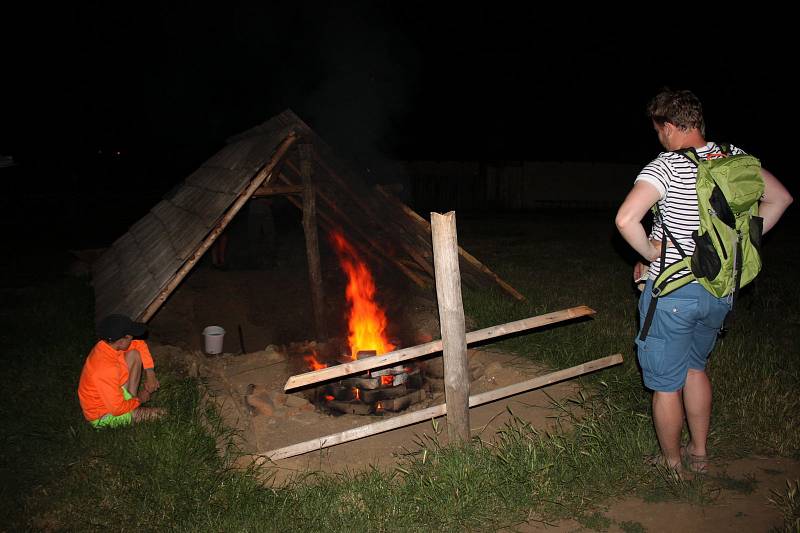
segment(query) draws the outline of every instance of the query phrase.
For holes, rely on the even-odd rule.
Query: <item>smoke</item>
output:
[[[410,111],[418,82],[419,63],[417,51],[403,35],[401,25],[395,20],[389,21],[385,14],[374,9],[353,10],[329,8],[318,27],[321,36],[314,49],[318,75],[314,85],[298,112],[338,153],[364,170],[371,181],[384,183],[395,180],[396,165],[391,165],[393,145],[401,134],[399,130],[404,115]]]

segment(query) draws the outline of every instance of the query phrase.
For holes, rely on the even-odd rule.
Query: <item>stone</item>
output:
[[[247,389],[247,393],[245,396],[245,402],[248,408],[252,409],[251,413],[254,411],[256,415],[273,416],[275,409],[275,407],[269,393],[262,387],[250,384]]]
[[[276,405],[285,406],[287,401],[288,395],[278,392],[273,392],[272,397],[273,401]]]
[[[286,400],[285,405],[290,408],[300,408],[309,405],[313,408],[309,401],[303,398],[293,395],[286,395]]]

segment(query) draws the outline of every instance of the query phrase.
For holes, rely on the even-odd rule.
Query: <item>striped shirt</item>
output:
[[[691,256],[696,246],[691,236],[692,232],[699,229],[700,224],[696,187],[697,168],[686,156],[673,152],[662,152],[640,172],[635,181],[645,181],[656,187],[660,194],[660,198],[657,203],[659,212],[664,222],[687,256]],[[722,150],[718,144],[709,141],[705,146],[696,148],[699,158],[711,159],[724,156]],[[670,240],[666,256],[666,267],[683,258]],[[661,242],[663,232],[660,220],[654,220],[650,238]],[[654,280],[660,272],[660,258],[650,263],[649,278]],[[730,155],[741,154],[745,151],[730,145]],[[688,273],[688,269],[684,269],[674,275],[669,279],[676,279]]]

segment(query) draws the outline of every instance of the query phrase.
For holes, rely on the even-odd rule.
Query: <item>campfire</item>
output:
[[[399,348],[400,341],[388,338],[387,329],[388,321],[384,310],[375,300],[376,287],[372,274],[353,246],[339,232],[332,232],[330,238],[341,266],[348,278],[346,290],[348,334],[346,346],[331,341],[324,346],[302,355],[308,370],[316,370],[337,364],[384,354]],[[400,411],[425,398],[424,380],[420,367],[412,363],[367,372],[363,374],[320,386],[313,390],[312,402],[334,413],[361,414],[380,414],[386,411]]]

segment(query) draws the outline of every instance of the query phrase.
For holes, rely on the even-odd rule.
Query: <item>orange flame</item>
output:
[[[348,340],[352,358],[356,360],[358,351],[367,350],[375,350],[377,356],[394,350],[394,345],[388,342],[386,334],[387,319],[384,311],[374,300],[376,290],[372,275],[367,267],[351,244],[338,232],[332,232],[330,236],[339,257],[340,264],[348,277],[348,284],[346,290],[346,298],[349,305],[348,323],[349,333]]]
[[[393,384],[394,376],[390,375],[383,375],[385,376],[380,376],[381,378],[381,384],[384,385],[391,385]]]
[[[314,352],[310,355],[303,356],[304,359],[308,364],[311,369],[315,371],[320,369],[327,368],[328,364],[320,363],[316,358],[316,352]]]

